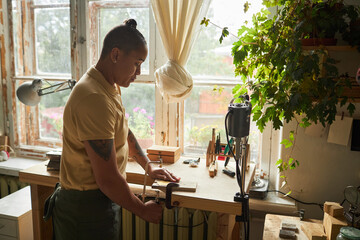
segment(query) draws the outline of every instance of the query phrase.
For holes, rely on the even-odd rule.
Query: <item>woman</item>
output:
[[[100,58],[95,66],[91,67],[78,82],[72,91],[64,111],[63,146],[60,173],[61,190],[57,191],[53,219],[55,236],[56,240],[67,239],[119,239],[118,219],[119,205],[147,221],[157,223],[161,220],[161,207],[152,200],[144,203],[131,192],[125,178],[125,170],[128,157],[132,157],[144,168],[149,160],[142,151],[135,137],[127,125],[124,108],[121,101],[119,87],[128,87],[140,73],[140,67],[147,57],[147,45],[143,36],[136,28],[136,20],[130,19],[123,24],[112,29],[105,37]],[[148,172],[151,178],[173,181],[180,181],[173,174],[162,168],[155,168],[150,165]]]

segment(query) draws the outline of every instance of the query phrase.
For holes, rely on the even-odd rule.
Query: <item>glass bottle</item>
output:
[[[340,233],[337,236],[336,240],[360,240],[360,230],[353,227],[343,227],[340,229]]]

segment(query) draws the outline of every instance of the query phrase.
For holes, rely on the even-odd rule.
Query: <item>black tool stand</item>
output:
[[[166,194],[165,205],[167,209],[169,209],[173,208],[171,199],[171,195],[174,187],[178,187],[180,185],[177,183],[172,182],[170,183],[166,186]]]
[[[234,201],[237,202],[241,202],[242,204],[242,215],[240,216],[236,216],[236,221],[239,222],[248,222],[249,220],[249,195],[245,193],[243,197],[239,192],[237,192],[234,197]]]

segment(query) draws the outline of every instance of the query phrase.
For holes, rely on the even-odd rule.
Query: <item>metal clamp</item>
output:
[[[167,183],[166,190],[166,194],[165,205],[167,209],[169,209],[173,208],[171,198],[172,193],[173,189],[173,187],[178,187],[179,185],[178,183],[172,182],[168,184]]]

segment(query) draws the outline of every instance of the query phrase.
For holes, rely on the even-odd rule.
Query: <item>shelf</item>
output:
[[[309,51],[312,50],[322,49],[330,51],[357,51],[357,47],[354,47],[346,45],[332,46],[327,46],[322,45],[318,46],[302,46],[302,49],[305,50]]]

